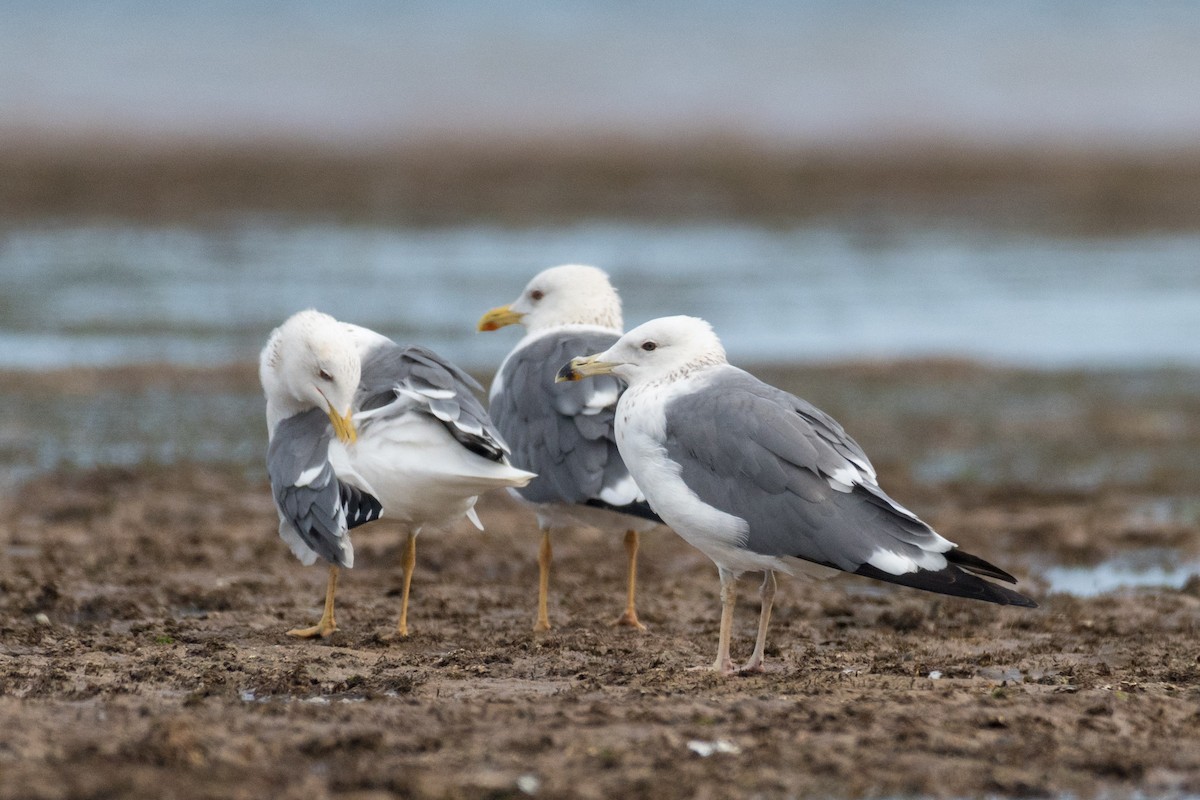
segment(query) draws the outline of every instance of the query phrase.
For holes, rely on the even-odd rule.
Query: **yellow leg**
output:
[[[287,631],[288,635],[300,638],[322,638],[328,636],[338,629],[334,617],[334,600],[339,572],[339,568],[335,565],[331,565],[329,571],[324,610],[319,622],[314,626],[306,628],[298,628]]]
[[[624,541],[628,559],[628,577],[627,604],[623,613],[613,624],[620,626],[629,626],[641,631],[646,631],[646,626],[639,621],[636,611],[635,603],[636,593],[637,558],[639,543],[639,536],[637,530],[626,530]]]
[[[401,612],[397,628],[399,636],[408,637],[407,615],[408,611],[410,587],[416,559],[416,533],[409,532],[405,549],[402,558],[403,582],[402,591]]]
[[[766,569],[760,591],[761,605],[759,627],[754,651],[750,659],[742,668],[741,672],[765,672],[764,661],[764,655],[766,636],[776,589],[776,579],[773,571]]]
[[[736,597],[736,577],[721,568],[720,572],[721,588],[722,613],[717,657],[713,665],[714,670],[724,675],[732,674],[734,670],[730,652],[730,644],[734,609]]]
[[[548,617],[548,607],[549,572],[552,559],[552,550],[549,530],[544,530],[538,556],[539,572],[539,587],[537,611],[537,616],[533,627],[533,631],[547,631],[551,628]]]

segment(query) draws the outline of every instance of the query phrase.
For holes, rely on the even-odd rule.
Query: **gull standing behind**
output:
[[[983,580],[979,575],[1016,583],[1011,575],[980,558],[961,551],[881,490],[866,454],[834,419],[800,398],[768,385],[728,363],[719,339],[705,320],[680,316],[653,320],[631,331],[603,353],[576,358],[562,368],[558,379],[568,381],[594,375],[618,375],[629,384],[617,407],[616,434],[622,456],[651,505],[672,528],[716,563],[721,581],[722,615],[715,671],[731,674],[730,641],[737,577],[744,572],[764,572],[761,613],[754,652],[742,670],[761,672],[777,571],[823,577],[840,570],[929,591],[1001,604],[1031,607],[1037,605],[1019,593]]]
[[[473,507],[479,494],[492,488],[522,486],[535,476],[507,464],[507,447],[472,391],[482,388],[461,370],[423,347],[403,347],[368,329],[340,322],[323,313],[308,309],[292,316],[272,333],[260,356],[260,378],[264,389],[269,437],[267,467],[280,519],[279,534],[305,566],[321,557],[330,564],[324,611],[317,625],[288,632],[302,638],[327,636],[336,630],[334,603],[339,567],[353,567],[354,554],[348,530],[386,514],[408,530],[403,562],[403,590],[398,633],[406,637],[408,597],[415,559],[416,536],[425,524],[444,524],[465,515],[482,529]]]
[[[479,331],[490,331],[518,322],[528,331],[508,355],[497,372],[489,396],[489,410],[502,434],[512,446],[512,463],[539,476],[514,494],[534,506],[543,535],[539,551],[539,593],[534,630],[549,630],[547,597],[551,551],[550,530],[589,524],[602,530],[624,531],[628,576],[626,609],[615,623],[645,630],[636,613],[636,575],[639,534],[662,522],[650,509],[619,455],[614,435],[614,411],[622,386],[613,376],[586,384],[555,383],[556,368],[568,359],[608,347],[622,335],[621,301],[604,271],[591,266],[567,265],[546,269],[531,280],[515,303],[490,310],[478,322]]]

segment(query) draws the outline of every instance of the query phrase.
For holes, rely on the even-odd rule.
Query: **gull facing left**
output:
[[[777,571],[821,577],[844,571],[924,590],[1005,605],[1036,606],[1031,599],[979,576],[1015,582],[1012,575],[980,558],[960,550],[884,492],[864,451],[833,418],[796,396],[769,385],[728,363],[725,351],[709,324],[698,318],[679,316],[653,320],[633,329],[600,354],[572,359],[558,374],[559,381],[614,373],[628,384],[616,409],[616,439],[623,459],[653,509],[676,533],[716,562],[721,582],[722,615],[715,671],[731,674],[730,639],[737,577],[744,572],[763,572],[760,619],[755,649],[744,671],[761,671]]]
[[[534,507],[542,534],[539,556],[539,589],[534,631],[549,631],[548,594],[552,530],[587,524],[611,532],[624,532],[628,578],[625,610],[615,623],[645,630],[636,613],[636,582],[639,535],[662,522],[653,514],[618,453],[614,433],[614,411],[622,386],[612,376],[578,384],[556,383],[554,377],[559,365],[571,357],[595,352],[616,342],[622,331],[621,299],[604,271],[587,265],[563,265],[547,269],[532,278],[514,303],[487,311],[477,324],[480,331],[492,331],[516,323],[528,330],[498,368],[489,396],[491,415],[513,449],[513,463],[536,472],[538,477],[514,495]]]
[[[355,558],[348,530],[384,515],[401,523],[408,532],[402,563],[403,587],[398,633],[406,637],[408,598],[415,558],[416,537],[424,525],[443,525],[464,516],[483,529],[473,509],[479,494],[491,489],[523,486],[535,476],[508,464],[506,445],[473,393],[482,389],[464,372],[425,348],[399,345],[380,334],[313,310],[297,312],[272,333],[260,356],[260,377],[265,395],[269,441],[267,467],[280,520],[279,534],[305,566],[320,557],[330,564],[324,611],[317,625],[288,631],[290,635],[306,638],[327,636],[336,630],[334,599],[340,567],[352,568]]]

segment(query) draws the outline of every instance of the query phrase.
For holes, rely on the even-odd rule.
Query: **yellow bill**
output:
[[[513,311],[509,305],[494,308],[485,313],[480,319],[477,326],[477,331],[493,331],[506,326],[519,323],[525,314]]]
[[[340,441],[347,445],[356,442],[357,438],[356,429],[353,422],[351,412],[348,411],[343,415],[330,408],[327,413],[332,423],[335,433]]]
[[[556,375],[555,382],[577,381],[587,377],[610,374],[620,363],[600,361],[596,356],[575,357],[560,369]]]

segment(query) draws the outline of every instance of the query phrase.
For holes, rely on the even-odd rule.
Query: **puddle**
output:
[[[1147,528],[1173,526],[1194,526],[1200,522],[1200,498],[1192,497],[1156,497],[1147,499],[1133,506],[1127,514],[1127,524],[1135,528]]]
[[[1045,569],[1041,574],[1052,592],[1060,592],[1082,597],[1089,597],[1124,589],[1155,588],[1180,589],[1193,575],[1200,575],[1200,559],[1186,558],[1176,551],[1165,549],[1147,549],[1129,553],[1089,566],[1061,566]]]
[[[261,694],[252,689],[239,690],[239,699],[244,703],[262,703],[279,702],[290,703],[295,702],[319,705],[329,705],[333,703],[346,704],[361,703],[366,702],[367,698],[361,695],[333,695],[329,696],[321,695],[304,696]],[[396,696],[395,693],[388,692],[388,696]]]

